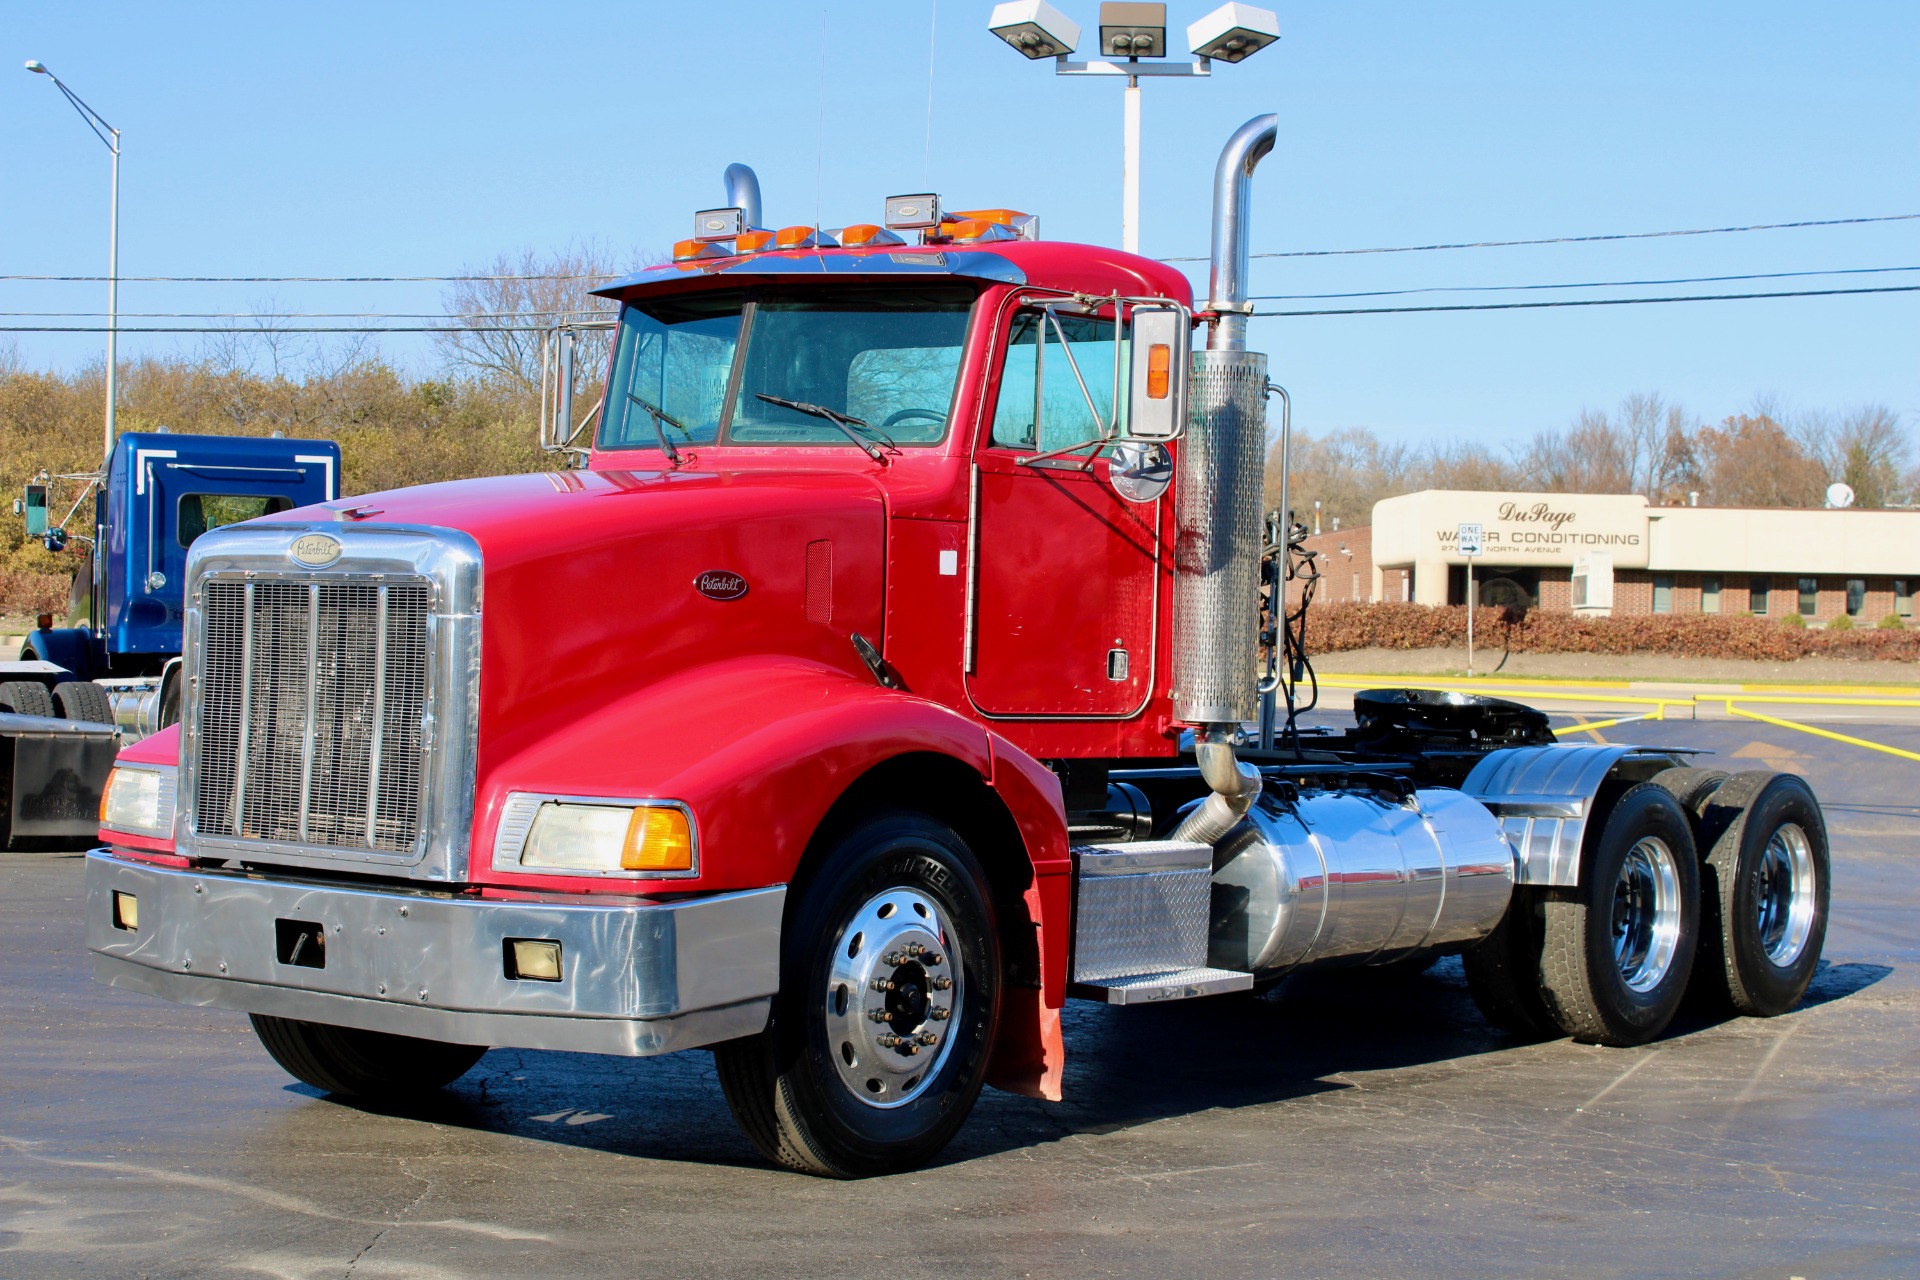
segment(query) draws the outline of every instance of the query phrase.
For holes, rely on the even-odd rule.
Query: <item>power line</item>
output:
[[[381,333],[414,334],[454,333],[463,334],[546,332],[553,326],[538,325],[338,326],[274,326],[255,329],[243,329],[227,326],[117,326],[118,333],[177,334],[221,334],[239,337],[259,337],[290,334],[377,334]],[[0,333],[58,333],[97,334],[109,332],[109,326],[0,326]]]
[[[1265,317],[1298,317],[1488,311],[1516,309],[1532,309],[1793,298],[1920,292],[1920,285],[1902,285],[1820,290],[1625,298],[1562,300],[1531,302],[1462,304],[1399,307],[1266,311],[1256,311],[1250,314]]]
[[[141,319],[230,319],[272,322],[286,319],[477,320],[543,317],[556,318],[612,319],[612,309],[567,309],[494,312],[426,313],[356,312],[118,312],[119,317]],[[0,311],[0,317],[66,319],[111,318],[111,313],[95,311]]]
[[[1709,228],[1381,247],[1254,253],[1253,258],[1319,257],[1633,240],[1920,220],[1920,213],[1802,221]],[[122,283],[449,283],[478,282],[613,280],[625,273],[504,274],[348,276],[119,276]],[[0,281],[83,283],[105,283],[108,276],[88,275],[0,274]],[[1168,263],[1209,261],[1206,256],[1183,256],[1160,259]]]
[[[1816,290],[1500,303],[1454,304],[1427,306],[1261,311],[1251,313],[1260,317],[1299,317],[1460,312],[1798,298],[1920,292],[1920,284]],[[121,326],[120,333],[219,334],[244,337],[286,334],[374,334],[457,333],[462,334],[544,332],[550,325],[454,325],[388,326],[287,326],[248,331],[225,326]],[[105,333],[107,326],[0,326],[0,333]]]
[[[1633,240],[1890,222],[1920,219],[1920,213],[1803,221],[1696,229],[1551,237],[1544,238],[1323,250],[1253,253],[1252,258],[1294,258],[1413,252]],[[1191,256],[1160,259],[1166,262],[1205,262],[1208,257]]]
[[[1254,300],[1306,300],[1398,296],[1436,293],[1489,292],[1592,288],[1638,287],[1828,276],[1892,273],[1920,271],[1920,266],[1817,270],[1671,278],[1581,282],[1558,284],[1524,284],[1461,286],[1444,286],[1366,291],[1275,295],[1249,295]]]
[[[624,273],[572,273],[566,274],[445,275],[377,276],[118,276],[120,283],[433,283],[590,280],[609,281],[620,278]],[[77,275],[0,274],[0,281],[103,283],[109,280],[107,276]]]

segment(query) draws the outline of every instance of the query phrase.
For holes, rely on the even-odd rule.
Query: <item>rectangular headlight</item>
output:
[[[115,767],[110,773],[102,794],[99,817],[101,826],[151,837],[166,838],[171,836],[174,812],[176,769],[166,766],[124,766]]]
[[[521,867],[550,871],[573,870],[601,874],[687,873],[694,869],[694,837],[688,812],[676,804],[595,804],[590,802],[549,800],[539,805],[518,856]]]

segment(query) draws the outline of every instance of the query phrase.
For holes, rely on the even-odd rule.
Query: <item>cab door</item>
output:
[[[1109,317],[1053,312],[1036,298],[1016,308],[1007,321],[995,405],[975,449],[973,485],[975,564],[966,656],[968,696],[979,711],[998,718],[1128,719],[1142,711],[1154,686],[1156,615],[1164,582],[1162,532],[1167,498],[1143,505],[1121,499],[1107,483],[1107,460],[1089,448],[1051,458],[1044,455],[1098,439],[1113,427],[1114,399],[1127,371],[1126,333]]]

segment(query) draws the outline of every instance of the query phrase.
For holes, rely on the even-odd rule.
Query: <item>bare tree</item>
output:
[[[609,301],[591,296],[589,290],[623,273],[613,253],[601,246],[587,243],[544,256],[528,249],[517,257],[503,254],[491,262],[462,273],[473,278],[453,282],[442,297],[449,318],[461,328],[435,338],[449,362],[486,381],[497,380],[524,394],[538,394],[542,373],[542,331],[562,322],[609,317],[615,308]],[[607,350],[606,335],[589,335],[576,356],[576,393],[600,380]]]
[[[1767,416],[1739,415],[1727,418],[1718,428],[1706,427],[1698,431],[1695,442],[1710,503],[1718,505],[1769,507],[1819,506],[1826,481],[1823,466],[1779,423]]]
[[[1854,490],[1857,504],[1865,508],[1901,505],[1914,500],[1904,472],[1912,455],[1912,444],[1896,413],[1882,405],[1866,405],[1836,416],[1816,412],[1798,416],[1793,431],[1805,451],[1819,463],[1829,480],[1844,482]]]

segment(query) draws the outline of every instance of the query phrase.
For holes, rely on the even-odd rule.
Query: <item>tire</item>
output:
[[[1694,822],[1697,846],[1705,848],[1700,840],[1700,819],[1713,794],[1730,776],[1726,771],[1688,767],[1674,767],[1660,772],[1651,779],[1652,784],[1663,788],[1671,794]]]
[[[1818,965],[1828,919],[1831,874],[1828,838],[1821,810],[1808,784],[1796,775],[1756,772],[1736,775],[1711,797],[1702,825],[1712,839],[1703,862],[1701,949],[1694,984],[1703,1005],[1749,1016],[1773,1017],[1789,1011],[1802,997]]]
[[[1540,983],[1541,937],[1536,893],[1524,887],[1516,887],[1507,913],[1491,933],[1462,954],[1462,963],[1470,994],[1486,1019],[1498,1028],[1520,1039],[1537,1040],[1558,1036],[1562,1031],[1546,1002]]]
[[[1652,1041],[1667,1027],[1685,994],[1699,937],[1700,905],[1698,857],[1689,818],[1671,792],[1652,783],[1640,783],[1622,792],[1596,834],[1590,830],[1583,852],[1579,887],[1549,891],[1544,901],[1540,979],[1547,1006],[1561,1029],[1582,1042],[1627,1047]]]
[[[110,700],[105,689],[89,681],[69,681],[56,686],[52,696],[58,715],[69,720],[109,724],[115,723]]]
[[[0,711],[8,711],[17,714],[50,717],[55,714],[52,699],[45,687],[37,683],[29,681],[0,682]]]
[[[375,1101],[405,1101],[430,1095],[467,1073],[486,1051],[484,1047],[451,1044],[262,1015],[249,1015],[256,1034],[272,1058],[295,1078],[327,1093]]]
[[[781,983],[767,1028],[758,1035],[716,1046],[715,1059],[724,1094],[741,1128],[764,1156],[790,1169],[820,1176],[848,1178],[899,1172],[921,1166],[945,1146],[971,1111],[983,1082],[998,1018],[1001,977],[998,940],[987,880],[976,858],[955,831],[921,814],[888,810],[865,818],[836,838],[827,857],[800,887],[783,931]],[[890,1010],[894,1016],[881,1022],[863,1015]]]

